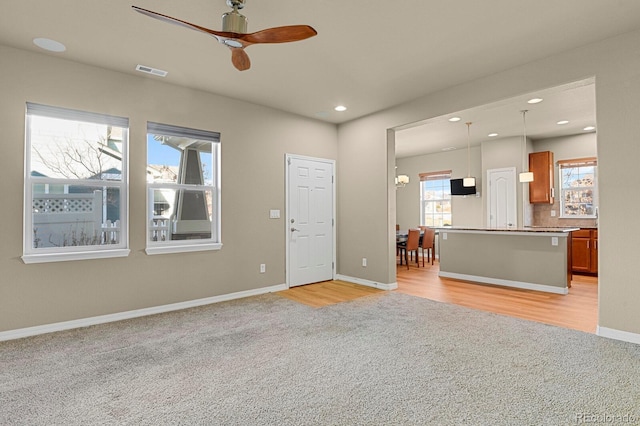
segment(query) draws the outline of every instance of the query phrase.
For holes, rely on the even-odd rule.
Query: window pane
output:
[[[30,131],[30,141],[31,149],[30,154],[31,176],[64,179],[92,179],[122,181],[122,171],[123,128],[114,126],[55,118],[36,116],[31,116]]]
[[[163,188],[155,188],[149,191],[153,206],[153,215],[149,229],[149,237],[151,241],[185,240],[210,239],[211,235],[213,214],[213,194],[210,188],[202,190],[194,190]]]
[[[63,194],[45,193],[41,190],[43,185],[33,184],[32,189],[32,240],[34,249],[40,248],[84,246],[99,246],[117,244],[121,242],[120,227],[120,221],[122,197],[119,188],[109,187],[95,187],[76,185],[67,187],[68,192]]]
[[[596,212],[595,207],[596,169],[596,165],[590,165],[586,166],[561,166],[560,170],[562,179],[561,216],[577,218],[584,217],[595,217]]]
[[[126,232],[127,206],[126,168],[127,158],[128,119],[100,114],[27,103],[26,163],[28,168],[25,184],[27,195],[25,202],[24,255],[31,261],[48,261],[76,259],[79,253],[84,252],[83,258],[91,258],[96,250],[119,252],[128,245]],[[106,257],[101,253],[94,257]]]
[[[450,176],[446,176],[441,179],[431,179],[421,182],[422,186],[421,195],[422,216],[421,225],[438,227],[451,224],[451,217],[450,186],[449,182]]]
[[[211,140],[203,140],[185,136],[175,136],[177,131],[169,135],[149,133],[147,137],[147,181],[149,185],[149,208],[148,241],[154,244],[178,240],[211,240],[217,238],[214,233],[218,219],[214,217],[218,209],[214,204],[214,193],[217,173],[214,159],[220,144]],[[161,184],[172,184],[166,186]]]

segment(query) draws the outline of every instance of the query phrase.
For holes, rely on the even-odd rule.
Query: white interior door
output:
[[[288,195],[287,220],[287,243],[288,253],[287,266],[289,287],[329,280],[333,279],[335,243],[334,228],[334,162],[330,160],[313,159],[302,157],[287,156]]]
[[[495,228],[509,228],[517,226],[517,210],[516,187],[516,172],[515,168],[503,168],[501,169],[493,169],[487,170],[488,193],[487,206],[488,227]]]

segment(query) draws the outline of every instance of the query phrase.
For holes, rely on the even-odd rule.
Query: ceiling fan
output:
[[[233,8],[231,12],[224,13],[222,17],[222,32],[210,29],[136,6],[131,6],[135,11],[160,20],[182,26],[208,34],[214,37],[221,43],[229,47],[232,53],[232,63],[239,71],[250,69],[250,60],[244,49],[252,44],[267,43],[281,43],[299,41],[317,35],[316,30],[307,25],[297,25],[277,27],[267,29],[252,33],[246,33],[247,27],[247,18],[237,11],[245,6],[246,0],[226,0],[227,5]]]

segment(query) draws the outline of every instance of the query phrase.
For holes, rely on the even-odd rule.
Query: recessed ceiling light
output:
[[[557,124],[560,125],[564,125],[569,123],[569,121],[567,120],[560,120],[562,121],[558,121]]]
[[[35,38],[33,41],[34,44],[39,47],[48,51],[55,52],[63,52],[66,50],[66,46],[59,42],[46,38]]]
[[[498,133],[492,133],[488,134],[488,137],[494,137],[498,136]]]
[[[334,108],[335,111],[342,112],[347,110],[347,107],[342,105],[339,105]]]
[[[585,131],[590,131],[595,130],[595,127],[593,126],[588,126],[582,129]]]
[[[527,101],[527,103],[532,104],[536,104],[541,102],[544,100],[541,98],[532,98]]]
[[[453,117],[449,118],[449,121],[452,122],[457,122],[461,120],[461,118],[456,116],[457,117]]]

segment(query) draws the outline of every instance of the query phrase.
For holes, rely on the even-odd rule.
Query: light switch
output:
[[[268,216],[272,219],[275,219],[280,218],[280,210],[272,210],[274,209],[270,210],[270,216]]]

